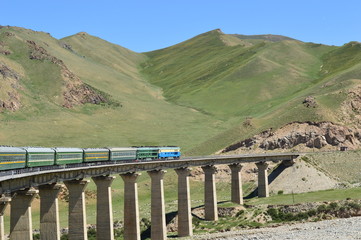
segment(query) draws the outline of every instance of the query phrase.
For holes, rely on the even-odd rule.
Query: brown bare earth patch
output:
[[[9,49],[4,43],[5,42],[0,41],[0,54],[6,55],[10,55],[12,53]]]
[[[277,130],[269,129],[259,134],[231,145],[220,151],[220,153],[227,153],[231,152],[237,154],[251,152],[262,152],[271,150],[284,151],[290,151],[290,149],[303,152],[311,149],[324,150],[337,150],[342,146],[347,147],[350,149],[358,149],[361,145],[361,131],[358,129],[335,124],[331,122],[294,122],[286,125]]]
[[[361,85],[356,85],[356,86],[348,90],[347,98],[341,105],[341,109],[340,120],[346,124],[354,126],[361,126]]]
[[[272,181],[269,185],[269,189],[271,194],[276,194],[281,191],[286,194],[295,193],[301,193],[332,189],[339,187],[338,181],[336,180],[328,174],[327,174],[310,164],[300,159],[297,159],[295,164],[289,167],[285,168],[279,176]]]
[[[20,96],[17,90],[21,88],[19,81],[20,79],[20,74],[8,66],[4,63],[0,62],[0,112],[7,110],[14,111],[18,110],[21,106]]]

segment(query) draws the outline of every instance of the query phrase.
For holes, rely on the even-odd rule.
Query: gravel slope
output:
[[[299,240],[338,239],[346,240],[353,239],[361,239],[361,217],[352,217],[354,218],[328,220],[324,221],[303,223],[289,224],[277,227],[272,227],[239,231],[235,232],[217,233],[217,234],[197,236],[193,237],[193,239],[231,240],[235,239],[250,240],[272,240],[295,239]]]

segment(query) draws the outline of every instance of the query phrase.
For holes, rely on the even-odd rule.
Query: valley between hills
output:
[[[341,217],[340,207],[350,206],[341,201],[358,201],[360,178],[358,172],[361,138],[361,42],[350,42],[342,46],[332,46],[303,42],[283,36],[271,35],[248,36],[236,34],[226,34],[218,29],[204,33],[173,46],[145,53],[138,53],[83,32],[61,39],[55,39],[48,33],[18,27],[0,26],[0,145],[27,146],[101,147],[107,146],[164,145],[179,145],[184,155],[238,154],[256,152],[280,151],[285,152],[309,152],[296,164],[271,184],[273,195],[268,200],[250,199],[247,205],[288,204],[328,201],[326,210],[309,217],[313,220]],[[220,207],[237,209],[230,217],[236,217],[248,227],[258,227],[267,222],[267,209],[239,209],[229,203],[229,169],[219,169],[217,190],[219,195]],[[147,225],[149,202],[149,178],[142,176],[139,186],[143,227]],[[165,180],[167,212],[176,210],[176,191],[173,171]],[[193,169],[192,187],[192,207],[197,208],[202,204],[203,192],[194,190],[202,188],[200,169]],[[114,209],[117,219],[121,222],[123,185],[118,178],[114,184]],[[251,193],[255,186],[255,166],[245,166],[243,174],[245,179],[244,192]],[[95,215],[94,183],[87,190],[89,223],[94,223]],[[223,225],[221,220],[219,225],[211,226],[196,222],[199,233],[212,229],[237,228]],[[292,189],[282,183],[296,180],[299,188]],[[35,201],[34,218],[39,219],[39,202]],[[251,218],[255,212],[264,214],[265,218],[259,219]],[[66,191],[59,207],[66,209]],[[65,212],[61,217],[61,224],[65,228],[67,221]],[[358,214],[358,210],[350,207],[348,213],[353,216]],[[345,146],[351,151],[343,152],[325,152],[336,151]],[[329,207],[332,201],[337,201],[338,205]],[[229,221],[228,215],[224,212],[225,222]]]

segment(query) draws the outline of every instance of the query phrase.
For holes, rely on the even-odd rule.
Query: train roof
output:
[[[62,147],[61,147],[54,148],[55,151],[60,153],[73,152],[78,153],[82,153],[83,151],[83,149],[79,148],[70,148]]]
[[[180,149],[180,147],[174,146],[169,146],[165,147],[159,147],[159,149]]]
[[[55,152],[54,149],[50,148],[40,147],[24,147],[23,150],[24,148],[27,152],[34,153],[40,152],[43,153],[53,153]]]
[[[134,150],[134,151],[138,148],[132,147],[108,147],[109,150],[114,151],[119,151]]]
[[[0,147],[0,152],[17,152],[26,153],[26,152],[23,148],[17,147]]]
[[[154,147],[150,146],[149,146],[146,146],[142,147],[136,147],[137,149],[148,150],[156,150],[160,148],[155,146]]]
[[[83,148],[84,152],[98,152],[109,151],[109,149],[107,148],[84,148],[84,150]]]

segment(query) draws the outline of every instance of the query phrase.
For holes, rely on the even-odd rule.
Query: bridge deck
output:
[[[115,162],[86,163],[69,166],[54,166],[40,167],[29,169],[6,171],[0,173],[0,194],[6,192],[12,192],[20,189],[33,187],[45,184],[68,180],[79,179],[88,177],[92,177],[104,175],[119,174],[131,172],[149,171],[163,169],[173,169],[187,167],[196,167],[210,165],[230,164],[239,163],[251,163],[273,161],[291,161],[299,156],[299,154],[291,153],[276,153],[274,154],[258,154],[236,155],[216,155],[210,156],[188,157],[182,158],[178,160],[164,160],[120,163]]]

